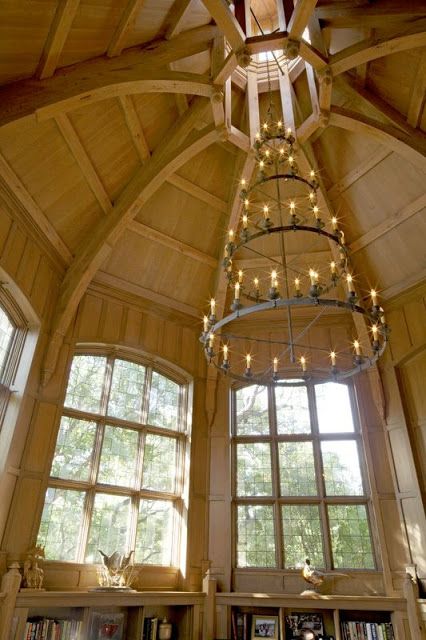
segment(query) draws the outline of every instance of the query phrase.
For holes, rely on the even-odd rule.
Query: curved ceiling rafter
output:
[[[135,175],[122,192],[111,211],[101,222],[80,248],[61,285],[57,309],[52,323],[50,343],[45,358],[42,375],[42,383],[46,384],[55,370],[59,353],[64,337],[80,301],[96,272],[108,257],[117,241],[138,213],[141,207],[160,187],[168,177],[199,153],[220,139],[221,132],[211,125],[193,135],[185,142],[176,147],[176,142],[179,138],[178,134],[181,127],[186,131],[188,126],[188,115],[185,114],[173,129],[167,143],[156,151],[149,160]],[[194,117],[198,117],[198,109],[195,109]]]

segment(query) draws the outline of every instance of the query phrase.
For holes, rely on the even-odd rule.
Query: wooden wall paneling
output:
[[[78,320],[76,327],[76,339],[84,341],[95,341],[100,334],[99,328],[103,302],[102,298],[88,293],[84,297],[79,309]]]
[[[140,346],[140,333],[143,315],[139,310],[128,307],[127,311],[125,332],[124,333],[124,338],[125,342],[131,346]]]
[[[42,481],[40,477],[24,476],[19,477],[10,513],[3,542],[3,547],[9,551],[10,557],[19,558],[20,554],[24,554],[34,543],[32,538],[34,526],[37,519],[37,509],[40,499],[40,495],[42,488]]]
[[[31,296],[32,287],[36,277],[41,258],[41,252],[35,243],[29,239],[27,243],[26,248],[18,269],[16,280],[18,284],[27,297]]]
[[[0,256],[3,254],[7,239],[12,228],[13,222],[11,217],[6,210],[5,206],[2,204],[0,204]]]
[[[101,324],[102,330],[101,335],[101,339],[108,343],[120,343],[123,314],[123,307],[121,304],[114,302],[105,300],[103,306],[101,320]]]
[[[49,465],[52,452],[51,449],[52,445],[56,439],[56,424],[58,408],[56,404],[45,402],[39,402],[36,407],[27,441],[22,465],[26,473],[37,473],[44,474]]]
[[[17,272],[24,253],[27,240],[27,236],[23,230],[15,223],[13,225],[13,231],[9,236],[2,258],[1,263],[5,270],[10,274],[12,278],[16,279]]]
[[[44,316],[49,297],[53,303],[55,299],[55,287],[57,294],[58,278],[57,276],[53,271],[48,259],[42,254],[38,267],[31,293],[31,300],[37,313],[42,317]]]

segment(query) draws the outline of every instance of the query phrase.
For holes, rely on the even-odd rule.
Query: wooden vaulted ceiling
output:
[[[31,227],[63,274],[58,310],[52,326],[53,345],[58,345],[89,283],[127,291],[197,322],[211,294],[223,305],[226,286],[220,269],[227,227],[239,221],[238,181],[253,171],[250,142],[267,98],[266,70],[258,55],[273,50],[285,51],[291,59],[282,76],[271,70],[272,88],[287,123],[296,127],[302,167],[317,166],[321,177],[321,207],[325,216],[337,211],[354,256],[355,265],[365,273],[364,285],[378,285],[386,299],[426,277],[425,158],[426,2],[419,0],[297,0],[262,0],[237,0],[234,4],[221,0],[6,0],[0,4],[0,194],[4,207]],[[249,8],[266,34],[262,36]]]

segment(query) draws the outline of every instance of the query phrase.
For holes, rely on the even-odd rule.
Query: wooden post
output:
[[[204,632],[203,636],[204,640],[212,640],[215,638],[216,620],[216,594],[217,582],[216,578],[212,578],[210,574],[210,570],[208,570],[203,580],[203,590],[206,594],[205,608],[204,613]]]
[[[403,589],[404,595],[407,601],[407,607],[408,621],[410,630],[411,640],[424,640],[426,637],[424,629],[420,617],[417,602],[418,597],[419,599],[419,591],[416,573],[414,566],[408,566],[406,569],[406,575],[404,580]]]
[[[1,591],[5,593],[5,597],[2,604],[0,604],[0,640],[7,640],[10,636],[10,628],[15,607],[16,597],[20,587],[22,577],[19,570],[19,563],[13,562],[10,566],[8,572],[3,577],[1,583]]]

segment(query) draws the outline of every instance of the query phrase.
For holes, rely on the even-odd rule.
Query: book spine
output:
[[[372,638],[374,640],[378,640],[377,627],[378,626],[374,623],[371,624]]]

